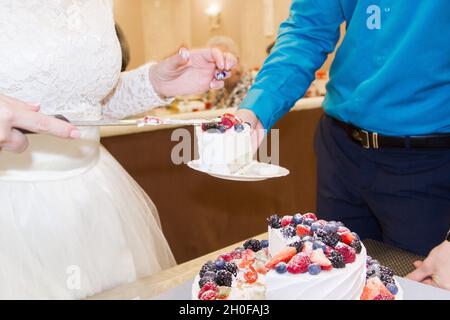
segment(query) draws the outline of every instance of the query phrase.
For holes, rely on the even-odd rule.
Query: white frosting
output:
[[[199,158],[198,162],[203,169],[213,172],[223,174],[233,174],[252,162],[253,158],[251,143],[251,131],[249,126],[244,123],[244,130],[241,132],[237,132],[232,128],[223,133],[216,133],[204,132],[199,125],[195,128],[198,145]]]

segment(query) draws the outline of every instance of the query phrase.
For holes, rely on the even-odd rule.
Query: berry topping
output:
[[[351,247],[343,243],[338,243],[335,248],[335,250],[342,254],[344,258],[345,264],[352,263],[356,260],[356,250]]]
[[[302,224],[306,225],[307,226],[311,226],[314,222],[316,220],[309,218],[303,218],[303,220]]]
[[[341,234],[341,241],[346,244],[349,245],[355,240],[357,240],[355,236],[352,233],[348,232],[347,233]],[[338,233],[339,235],[339,232]]]
[[[282,227],[286,227],[286,226],[290,225],[293,219],[293,217],[291,216],[285,215],[287,216],[284,216],[281,220],[281,225]]]
[[[227,130],[231,128],[235,125],[234,121],[231,119],[226,117],[222,117],[222,119],[221,123]]]
[[[290,261],[287,266],[287,271],[292,274],[296,274],[305,273],[308,271],[308,267],[311,263],[311,261],[309,257],[301,253],[293,257]]]
[[[315,263],[313,263],[308,266],[308,270],[309,274],[314,275],[318,275],[321,271],[322,270],[320,265]]]
[[[201,295],[200,300],[217,300],[218,297],[216,291],[215,291],[210,290],[205,292]]]
[[[210,261],[209,261],[203,265],[199,273],[200,277],[202,278],[205,274],[206,272],[210,271],[214,272],[216,271],[216,267],[214,262]]]
[[[399,291],[397,286],[393,283],[388,283],[386,286],[386,287],[390,292],[391,294],[396,295],[397,295],[398,291]]]
[[[225,270],[226,270],[232,274],[232,275],[237,276],[238,270],[238,268],[236,264],[232,262],[227,262],[225,265]]]
[[[368,280],[367,281],[361,297],[361,300],[394,300],[395,296],[384,286],[380,279],[376,277],[373,277]]]
[[[210,291],[216,292],[218,289],[217,285],[213,282],[207,282],[200,290],[198,294],[198,299],[201,299],[202,296],[205,292]]]
[[[296,248],[297,252],[298,253],[302,252],[304,245],[304,241],[300,240],[293,242],[288,245],[291,247],[292,247]]]
[[[313,244],[313,248],[314,250],[318,249],[322,249],[325,254],[326,248],[327,246],[321,241],[315,241]]]
[[[296,213],[293,217],[292,222],[295,226],[302,223],[303,221],[302,215],[299,212],[297,215]]]
[[[199,287],[202,288],[208,283],[210,282],[215,283],[215,282],[214,278],[208,277],[202,277],[199,281]]]
[[[311,227],[311,231],[313,232],[315,232],[319,229],[323,227],[322,226],[320,223],[316,222],[312,223],[310,227]]]
[[[234,258],[233,253],[227,253],[222,255],[218,258],[224,260],[226,262],[228,262],[237,258]]]
[[[224,286],[231,287],[232,285],[232,274],[229,272],[225,270],[220,270],[217,274],[216,278],[216,282],[218,286]]]
[[[259,240],[253,239],[249,239],[251,240],[248,240],[243,244],[244,248],[248,250],[249,249],[253,251],[253,252],[257,252],[261,250],[261,244]]]
[[[231,292],[231,288],[229,287],[223,287],[223,286],[218,288],[218,296],[217,298],[221,300],[225,300],[226,299],[230,296]]]
[[[328,233],[333,233],[337,232],[338,228],[338,226],[336,224],[328,223],[323,227],[323,230],[327,232]]]
[[[287,226],[281,229],[281,231],[282,235],[286,238],[291,238],[295,236],[296,234],[296,229],[295,227],[291,225],[287,225]]]
[[[239,123],[234,126],[234,130],[238,133],[243,132],[245,129],[244,125],[240,123]]]
[[[362,249],[362,245],[360,240],[356,239],[354,240],[350,243],[350,245],[353,249],[354,248],[357,254],[361,253]]]
[[[267,240],[261,240],[261,247],[264,248],[268,248],[269,246],[269,241]]]
[[[274,229],[278,229],[281,228],[281,220],[279,216],[277,215],[271,215],[267,220],[268,223],[270,227]]]
[[[366,279],[368,279],[372,277],[380,277],[381,275],[380,270],[380,266],[378,265],[369,265],[366,272]]]
[[[321,268],[323,270],[330,270],[334,267],[332,267],[332,263],[330,261],[325,255],[322,249],[317,249],[313,251],[310,257],[311,261],[316,264],[318,264]]]
[[[311,235],[311,231],[310,227],[302,224],[300,224],[296,226],[296,232],[299,237],[302,237],[307,235]]]
[[[347,234],[345,233],[350,233],[350,230],[347,228],[343,226],[339,226],[337,230],[337,233],[340,235]]]
[[[226,130],[225,125],[224,127],[221,123],[217,123],[213,122],[215,123],[206,123],[202,124],[202,129],[204,132],[213,133],[224,133]]]
[[[278,263],[275,267],[276,272],[280,274],[283,274],[287,272],[287,264],[283,262],[279,262],[281,263]]]
[[[345,268],[345,264],[344,257],[338,252],[334,250],[332,251],[331,251],[328,258],[332,264],[333,268],[339,269],[341,268]]]
[[[250,266],[247,270],[244,271],[244,279],[245,279],[247,283],[255,283],[258,279],[258,274],[253,267]]]
[[[222,119],[222,124],[225,124],[224,120],[225,121],[227,121],[231,122],[232,125],[230,127],[233,125],[240,123],[240,122],[233,114],[227,113],[223,115],[221,119]]]
[[[303,243],[302,253],[309,256],[313,251],[314,250],[313,248],[313,244],[311,241],[307,241]]]
[[[266,267],[270,269],[274,268],[278,263],[283,262],[288,262],[297,254],[297,250],[295,248],[291,247],[287,247],[274,256],[270,261],[266,263]]]
[[[322,239],[321,241],[325,243],[327,245],[331,247],[335,247],[340,240],[340,236],[336,233],[332,232],[326,232],[325,230],[321,229],[319,229],[316,233],[316,235]]]
[[[257,261],[254,265],[254,267],[257,273],[265,275],[268,271],[268,270],[265,266],[265,264],[261,261]]]
[[[305,218],[310,219],[311,219],[315,221],[317,221],[317,216],[313,213],[305,213],[303,216],[304,220]]]
[[[225,268],[226,261],[223,259],[220,258],[215,261],[216,270],[221,270]]]

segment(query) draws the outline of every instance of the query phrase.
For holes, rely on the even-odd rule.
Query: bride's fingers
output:
[[[11,130],[7,139],[8,141],[3,144],[2,149],[2,150],[17,153],[21,153],[27,149],[28,145],[28,140],[26,136],[22,133],[15,129]]]
[[[24,129],[32,132],[39,133],[43,133],[52,135],[63,138],[69,138],[76,139],[80,138],[80,132],[78,128],[71,124],[67,122],[48,116],[39,113],[27,111],[21,111],[16,113],[12,120],[12,127],[17,128]]]

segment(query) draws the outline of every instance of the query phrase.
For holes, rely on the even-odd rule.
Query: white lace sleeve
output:
[[[104,105],[103,114],[108,117],[117,118],[124,118],[136,114],[144,112],[156,107],[170,104],[174,99],[162,99],[154,90],[149,78],[149,69],[156,63],[150,63],[128,72],[123,72],[120,76],[116,86],[109,96],[104,101]]]

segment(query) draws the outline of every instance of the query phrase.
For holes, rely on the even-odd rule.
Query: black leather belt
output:
[[[450,148],[450,134],[444,134],[420,136],[386,136],[375,132],[371,132],[343,122],[331,117],[328,117],[334,120],[337,124],[345,130],[351,139],[366,149],[393,148]]]

